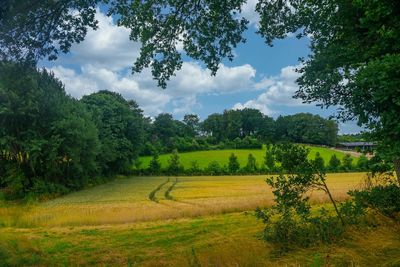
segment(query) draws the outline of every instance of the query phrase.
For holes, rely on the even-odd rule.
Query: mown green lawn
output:
[[[220,150],[200,151],[180,153],[179,152],[180,162],[184,168],[190,168],[192,162],[197,161],[199,168],[206,168],[211,161],[216,161],[222,166],[228,164],[228,159],[232,152],[238,157],[238,160],[241,166],[242,167],[246,165],[248,156],[250,153],[256,157],[257,162],[260,166],[263,164],[266,151],[264,147],[263,149],[234,149]],[[324,159],[326,166],[334,153],[340,159],[344,158],[345,153],[333,150],[329,148],[313,146],[307,146],[310,150],[309,158],[314,158],[317,151],[321,156]],[[168,165],[168,161],[170,157],[170,154],[164,154],[159,157],[161,165],[164,169]],[[140,168],[147,168],[152,157],[150,156],[145,156],[140,158],[141,163]],[[356,160],[353,160],[353,164],[354,164]]]

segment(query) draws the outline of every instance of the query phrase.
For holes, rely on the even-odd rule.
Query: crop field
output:
[[[263,149],[236,149],[218,150],[200,151],[180,153],[179,152],[180,162],[184,168],[190,168],[192,162],[197,161],[199,168],[206,168],[211,161],[216,161],[222,166],[228,164],[228,159],[232,152],[237,156],[241,167],[245,166],[247,162],[247,158],[250,153],[255,157],[257,162],[259,165],[263,164],[266,151],[264,147]],[[336,154],[336,155],[340,160],[344,157],[345,153],[335,150],[329,148],[313,146],[307,146],[310,150],[309,158],[313,159],[318,151],[324,160],[327,165],[332,155]],[[170,157],[170,154],[164,154],[159,156],[159,159],[162,167],[164,168],[168,165],[168,161]],[[151,156],[145,156],[140,158],[141,163],[139,168],[145,168],[149,166],[149,163],[152,158]],[[355,160],[353,160],[353,164],[355,164]]]
[[[97,225],[160,220],[209,215],[240,211],[253,210],[258,207],[269,206],[272,202],[273,196],[271,191],[265,182],[267,175],[259,176],[224,176],[156,177],[142,177],[118,178],[112,182],[89,189],[77,192],[43,203],[33,205],[0,207],[0,224],[6,226],[30,227],[45,226]],[[337,174],[329,174],[327,180],[335,197],[340,200],[345,198],[348,191],[359,186],[365,173],[339,173]],[[327,199],[323,194],[316,192],[312,194],[311,199],[316,202],[323,202]]]
[[[29,265],[39,266],[68,265],[176,266],[308,266],[317,262],[326,262],[326,254],[329,258],[328,265],[363,266],[377,264],[382,257],[386,256],[386,263],[394,265],[400,263],[400,230],[391,226],[381,227],[379,231],[370,230],[364,233],[362,237],[355,230],[351,238],[337,246],[324,245],[313,249],[300,249],[281,257],[274,256],[273,247],[259,238],[263,228],[262,223],[255,218],[253,210],[257,207],[269,206],[272,202],[272,194],[265,182],[266,176],[201,176],[199,177],[120,177],[109,183],[37,204],[3,204],[0,208],[0,266]],[[346,173],[344,174],[329,174],[327,180],[335,199],[345,200],[347,191],[361,186],[365,173]],[[313,202],[323,204],[327,197],[318,192],[313,192],[311,198]]]

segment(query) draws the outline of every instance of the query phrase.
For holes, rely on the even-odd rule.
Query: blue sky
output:
[[[147,116],[155,116],[162,112],[172,113],[178,120],[188,113],[196,113],[203,119],[212,113],[220,113],[225,109],[250,107],[258,109],[267,115],[274,117],[302,112],[308,112],[320,115],[324,117],[334,114],[335,109],[323,110],[313,104],[305,104],[291,97],[298,87],[295,81],[299,75],[295,71],[299,57],[306,57],[309,53],[309,40],[305,38],[300,40],[290,37],[275,42],[273,47],[267,46],[261,37],[255,34],[258,19],[257,14],[253,11],[255,1],[249,0],[242,13],[251,23],[245,35],[247,42],[238,46],[235,50],[235,57],[233,62],[224,59],[216,76],[212,76],[201,64],[186,57],[182,68],[171,80],[165,90],[157,87],[156,82],[152,79],[150,71],[146,70],[139,74],[131,75],[130,68],[138,55],[140,44],[129,41],[129,30],[115,25],[111,18],[106,16],[99,10],[96,15],[99,22],[99,29],[95,31],[89,30],[86,38],[82,43],[73,45],[70,54],[60,56],[55,62],[42,62],[41,65],[53,71],[58,78],[64,83],[67,93],[77,98],[99,90],[109,90],[119,92],[126,98],[136,100]],[[340,132],[345,133],[354,133],[360,130],[353,122],[340,125]]]

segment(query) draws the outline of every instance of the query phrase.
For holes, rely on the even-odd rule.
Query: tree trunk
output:
[[[333,197],[325,181],[326,180],[322,180],[323,184],[325,188],[326,192],[328,195],[334,207],[338,217],[344,227],[345,223],[340,211],[339,210],[334,199],[333,198]]]
[[[395,159],[393,163],[394,163],[394,167],[397,178],[397,181],[400,187],[400,159]]]

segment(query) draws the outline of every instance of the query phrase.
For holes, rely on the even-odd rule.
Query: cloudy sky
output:
[[[99,22],[99,29],[95,31],[90,30],[82,43],[73,45],[71,52],[52,62],[42,62],[41,65],[53,71],[58,78],[65,84],[66,91],[74,97],[78,98],[99,90],[109,90],[121,93],[125,98],[136,100],[147,116],[155,116],[162,112],[172,113],[176,119],[181,119],[186,113],[196,113],[203,119],[212,113],[220,113],[225,109],[255,108],[268,115],[274,117],[302,112],[309,112],[326,117],[333,114],[336,109],[322,110],[314,104],[302,104],[300,100],[291,98],[298,87],[295,81],[298,75],[294,70],[298,64],[298,58],[307,56],[309,51],[307,39],[299,40],[293,37],[289,37],[284,40],[276,41],[273,48],[267,46],[259,36],[255,34],[257,26],[258,17],[254,10],[255,0],[249,0],[243,10],[243,15],[252,23],[245,35],[247,42],[241,45],[234,51],[236,56],[233,62],[226,61],[222,63],[216,76],[211,76],[209,71],[204,68],[197,62],[189,60],[184,62],[181,70],[169,81],[167,89],[158,88],[149,71],[144,71],[139,74],[131,75],[131,67],[139,53],[140,45],[129,40],[129,30],[115,25],[112,19],[100,11],[96,15]],[[359,128],[353,123],[340,124],[340,132],[345,133],[359,132]]]

